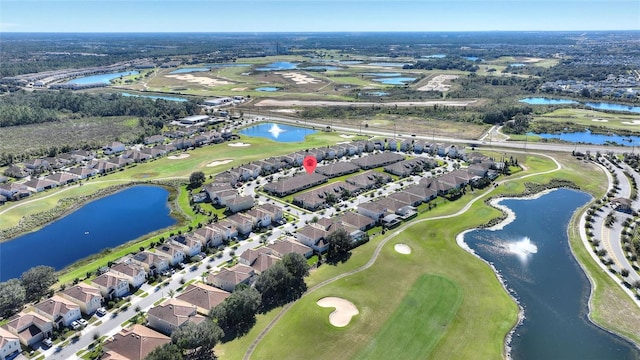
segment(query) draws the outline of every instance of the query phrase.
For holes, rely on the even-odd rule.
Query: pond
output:
[[[216,68],[233,67],[244,67],[251,66],[251,64],[239,63],[213,63],[209,64],[205,64],[205,66],[212,68]]]
[[[332,71],[341,70],[342,68],[336,66],[326,65],[320,65],[316,66],[311,66],[300,68],[304,70],[315,71]]]
[[[170,74],[179,74],[186,73],[201,72],[205,72],[210,71],[210,68],[206,67],[193,67],[189,68],[182,68],[175,70],[171,71]]]
[[[597,327],[587,319],[590,283],[570,251],[567,235],[567,227],[573,213],[591,199],[586,193],[565,189],[558,189],[534,199],[504,199],[500,204],[509,208],[516,214],[515,220],[500,230],[475,230],[464,234],[464,241],[481,257],[492,264],[501,274],[507,286],[513,290],[524,309],[525,320],[516,330],[513,338],[511,355],[514,360],[527,359],[638,359],[640,352],[628,342]]]
[[[621,136],[613,134],[608,135],[600,134],[593,134],[588,130],[580,132],[564,133],[553,134],[547,133],[542,133],[538,134],[534,133],[528,133],[528,135],[537,136],[548,139],[557,139],[568,142],[575,143],[584,143],[601,145],[608,144],[617,144],[623,146],[640,146],[640,136]]]
[[[267,138],[279,142],[300,142],[304,141],[306,136],[318,132],[312,129],[288,125],[271,123],[260,123],[262,124],[252,126],[239,131],[240,134],[248,136]]]
[[[368,96],[388,96],[389,94],[388,92],[378,91],[369,91],[371,92],[366,92],[361,95]]]
[[[255,89],[256,91],[265,92],[275,92],[280,90],[280,88],[276,87],[260,87]]]
[[[407,63],[388,62],[373,62],[368,64],[369,65],[376,66],[389,67],[402,67],[405,65],[411,65]]]
[[[121,93],[122,96],[129,97],[141,97],[148,98],[156,100],[157,99],[161,99],[169,101],[185,102],[189,100],[188,99],[175,97],[164,96],[146,95],[142,95],[126,93]]]
[[[416,80],[416,78],[412,77],[391,77],[387,78],[375,78],[371,80],[382,83],[388,85],[405,85],[412,82]]]
[[[476,61],[482,60],[481,58],[474,56],[463,56],[464,59],[475,62]]]
[[[137,71],[127,71],[125,72],[112,73],[95,75],[84,77],[74,79],[67,82],[69,84],[75,84],[82,85],[100,83],[110,84],[112,80],[122,77],[132,75],[136,75],[140,73]]]
[[[432,54],[434,55],[421,56],[424,58],[446,58],[447,55],[445,54]]]
[[[577,101],[564,99],[557,99],[541,97],[534,97],[530,98],[523,98],[518,101],[533,105],[552,105],[575,104],[581,104],[587,107],[597,110],[603,110],[627,112],[640,113],[640,106],[636,106],[623,104],[604,102],[586,102],[582,103]]]
[[[381,72],[369,72],[367,73],[362,73],[362,75],[370,76],[383,77],[399,77],[403,75],[400,73]]]
[[[509,66],[514,67],[522,67],[527,66],[526,64],[522,63],[513,63],[509,64]]]
[[[275,62],[265,65],[267,66],[257,68],[254,70],[259,71],[269,71],[288,70],[297,69],[297,64],[290,62],[283,61],[281,62]]]
[[[144,235],[175,224],[176,220],[169,215],[170,211],[167,202],[169,193],[165,188],[154,186],[134,186],[91,202],[70,214],[47,225],[37,231],[0,243],[0,281],[18,277],[29,268],[40,265],[47,265],[59,270],[80,260],[108,248],[113,248]]]

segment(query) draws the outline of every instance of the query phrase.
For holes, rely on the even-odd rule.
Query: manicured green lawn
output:
[[[428,275],[424,275],[418,279],[397,309],[385,323],[383,327],[370,342],[369,346],[357,355],[354,359],[392,359],[401,354],[403,359],[422,359],[427,357],[441,336],[443,330],[451,321],[455,315],[462,301],[462,291],[452,282],[444,277]],[[433,314],[425,322],[422,314]],[[407,332],[411,332],[417,336],[407,336]]]

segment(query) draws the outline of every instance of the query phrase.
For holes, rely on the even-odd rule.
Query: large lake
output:
[[[155,186],[134,186],[84,205],[78,210],[36,231],[0,244],[0,281],[18,277],[29,268],[39,265],[47,265],[59,270],[79,260],[108,248],[112,248],[149,233],[175,224],[176,220],[171,217],[167,201],[169,193],[166,189]]]
[[[132,75],[136,75],[140,73],[137,71],[125,71],[127,72],[122,72],[96,75],[78,78],[71,80],[66,83],[71,84],[79,84],[83,85],[86,84],[90,84],[101,83],[110,84],[111,80],[113,80],[117,78]]]
[[[617,144],[623,146],[640,146],[640,136],[622,136],[613,134],[609,135],[599,134],[593,134],[588,130],[580,132],[562,133],[553,134],[555,133],[527,133],[530,135],[539,136],[548,139],[557,139],[573,143],[585,143],[602,145],[607,144]]]
[[[513,210],[517,219],[500,230],[474,230],[465,235],[465,241],[479,256],[492,263],[502,275],[508,287],[513,289],[523,308],[526,319],[516,330],[512,343],[512,359],[581,359],[585,360],[622,359],[639,359],[640,351],[628,342],[599,328],[590,322],[586,315],[588,311],[587,303],[590,290],[590,283],[570,251],[567,235],[567,227],[573,213],[589,201],[590,195],[573,190],[559,189],[535,199],[504,199],[501,204]]]
[[[300,142],[304,141],[306,136],[318,132],[312,129],[288,125],[271,123],[260,123],[262,124],[252,126],[239,131],[240,134],[248,136],[261,137],[267,138],[279,142]]]

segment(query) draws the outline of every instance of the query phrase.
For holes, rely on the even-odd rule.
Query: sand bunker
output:
[[[213,167],[226,164],[231,162],[234,160],[230,159],[224,159],[222,160],[216,160],[206,165],[208,167]]]
[[[350,139],[348,138],[352,138],[355,136],[353,135],[341,134],[340,137]]]
[[[285,73],[281,73],[282,76],[293,81],[297,84],[299,85],[320,83],[321,81],[317,79],[311,77],[305,74],[298,73],[294,72],[287,72]]]
[[[592,121],[597,122],[608,122],[608,120],[604,119],[592,119]]]
[[[228,146],[235,147],[246,147],[250,146],[250,144],[239,142],[235,142],[237,143],[232,143],[228,144]]]
[[[183,74],[177,75],[165,75],[169,78],[174,78],[180,80],[188,82],[195,83],[202,85],[209,86],[226,85],[231,83],[230,82],[223,80],[206,77],[199,76],[195,76],[191,74]]]
[[[183,154],[177,155],[168,156],[168,159],[175,160],[184,159],[189,157],[191,155],[184,153]]]
[[[441,74],[443,75],[438,75],[433,78],[429,80],[427,84],[417,89],[419,91],[448,91],[451,85],[447,84],[444,84],[445,81],[459,78],[459,75],[451,75]]]
[[[236,88],[232,88],[231,91],[246,91],[247,89],[247,87],[240,87]]]
[[[329,320],[331,324],[336,327],[344,327],[348,325],[352,317],[359,314],[359,312],[355,305],[351,302],[342,298],[334,297],[326,297],[317,301],[318,305],[325,308],[332,307],[336,309],[329,316]]]
[[[400,243],[396,244],[395,244],[394,248],[396,252],[400,253],[401,254],[409,254],[411,253],[411,249],[408,245]]]
[[[634,120],[630,122],[621,122],[622,124],[629,125],[640,125],[640,120]]]

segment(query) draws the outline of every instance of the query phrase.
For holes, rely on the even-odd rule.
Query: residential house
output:
[[[230,293],[224,290],[201,283],[192,283],[179,295],[176,298],[186,303],[196,306],[197,312],[203,315],[207,316],[212,309],[223,302],[226,298],[230,296]]]
[[[253,228],[253,220],[249,217],[241,213],[237,213],[226,218],[226,220],[232,223],[236,228],[238,233],[244,235],[249,234]]]
[[[396,153],[390,152],[382,152],[384,153],[374,154],[370,155],[361,157],[357,159],[352,160],[353,163],[357,165],[363,169],[371,169],[388,165],[397,162],[404,160],[404,156]]]
[[[80,179],[85,179],[89,177],[94,176],[98,174],[98,170],[93,168],[83,167],[77,167],[67,170],[67,172],[78,177]]]
[[[313,254],[313,249],[301,243],[296,241],[284,240],[278,240],[271,244],[266,246],[272,250],[274,255],[281,258],[285,255],[289,253],[296,253],[300,254],[306,258],[310,258]]]
[[[136,163],[143,162],[153,158],[153,157],[150,153],[139,151],[141,150],[130,149],[132,150],[127,150],[126,152],[121,155],[121,158],[129,160],[131,160]]]
[[[104,360],[143,360],[156,348],[171,342],[171,338],[139,324],[136,324],[131,327],[123,329],[111,338],[103,343],[104,354],[101,359]]]
[[[38,174],[48,170],[51,169],[51,165],[47,160],[38,158],[37,159],[33,159],[25,161],[24,164],[28,172]]]
[[[146,145],[153,144],[162,143],[165,141],[165,137],[162,135],[151,135],[153,136],[145,137],[144,140],[144,144]]]
[[[331,164],[325,166],[317,167],[316,170],[317,173],[324,175],[330,178],[337,177],[356,172],[360,170],[359,166],[350,162],[339,162]]]
[[[96,155],[95,152],[86,150],[75,150],[70,152],[71,155],[75,160],[77,162],[89,161],[95,158]]]
[[[197,307],[191,304],[175,298],[172,298],[165,301],[159,305],[151,308],[147,314],[147,320],[150,328],[165,334],[169,335],[177,329],[188,322],[191,322],[197,324],[208,319],[207,318],[197,313]]]
[[[273,204],[267,203],[263,204],[262,204],[257,207],[259,209],[270,213],[271,221],[272,222],[276,222],[276,223],[282,220],[283,218],[283,212],[282,208]]]
[[[66,288],[58,294],[59,295],[77,304],[80,308],[81,312],[87,315],[91,315],[95,313],[98,308],[102,306],[103,297],[99,289],[84,283],[79,283],[77,284]]]
[[[56,183],[50,180],[44,179],[33,179],[29,181],[28,181],[22,184],[26,187],[26,189],[35,193],[44,191],[45,190],[54,188],[57,186]]]
[[[390,175],[370,170],[350,177],[346,179],[345,182],[354,186],[359,190],[367,190],[375,188],[381,186],[381,185],[391,181],[393,179],[389,176]]]
[[[377,202],[369,202],[363,203],[358,205],[357,209],[358,213],[368,217],[372,219],[377,222],[378,221],[385,216],[386,212],[387,212],[387,208],[381,204]]]
[[[280,258],[274,254],[273,250],[267,247],[262,247],[255,249],[248,249],[243,252],[240,256],[238,261],[242,264],[252,267],[257,274],[259,274],[263,272],[275,264]]]
[[[236,213],[242,211],[247,210],[253,207],[255,202],[253,196],[238,196],[234,198],[229,200],[228,200],[226,204],[230,212]]]
[[[147,273],[143,267],[130,261],[126,262],[121,262],[116,264],[111,267],[109,271],[113,272],[122,277],[126,278],[129,284],[130,288],[136,289],[143,285],[146,281]]]
[[[59,295],[55,295],[50,298],[40,302],[34,306],[34,311],[38,314],[43,316],[53,322],[53,326],[59,329],[63,327],[70,327],[72,322],[81,318],[81,311],[79,305]]]
[[[403,191],[399,191],[397,192],[392,194],[386,197],[389,199],[391,199],[399,201],[406,205],[409,205],[415,207],[419,206],[423,201],[421,197],[408,192]]]
[[[266,184],[263,188],[268,193],[282,197],[306,189],[319,185],[328,181],[327,177],[317,173],[307,174],[305,173]]]
[[[387,149],[392,152],[394,152],[398,150],[398,141],[394,138],[389,138],[391,139],[387,139]]]
[[[208,275],[207,282],[217,287],[227,291],[232,292],[238,284],[249,284],[252,278],[255,274],[254,269],[249,266],[239,263],[229,268],[222,268],[219,272]]]
[[[105,299],[113,299],[122,297],[126,295],[130,290],[128,281],[126,277],[122,276],[115,272],[109,271],[100,275],[92,281],[92,284],[96,286],[100,291],[102,295]]]
[[[26,186],[23,184],[13,182],[8,183],[0,184],[0,194],[8,198],[6,199],[18,199],[29,195],[30,193]]]
[[[21,343],[25,346],[33,346],[43,339],[51,337],[53,333],[53,322],[43,316],[33,312],[26,313],[21,313],[11,318],[4,326],[4,328],[15,335],[17,335]]]
[[[185,259],[185,249],[181,246],[179,246],[170,242],[166,242],[163,244],[161,244],[155,247],[156,253],[161,256],[166,256],[169,260],[169,266],[175,266],[180,263],[183,263]]]
[[[234,238],[238,236],[238,231],[236,227],[235,223],[226,219],[215,223],[208,225],[216,231],[221,233],[224,241]]]
[[[244,213],[245,215],[250,216],[253,220],[254,226],[255,228],[266,227],[271,225],[271,212],[266,211],[260,208],[254,208]]]
[[[203,243],[210,247],[216,247],[222,245],[224,240],[223,235],[226,232],[215,228],[210,225],[208,225],[198,229],[193,233],[195,237],[201,238]]]
[[[325,237],[329,234],[325,230],[319,227],[310,224],[305,226],[298,230],[295,235],[296,239],[301,243],[307,246],[320,253],[327,251],[329,245]]]
[[[217,204],[221,206],[227,206],[228,202],[238,197],[239,195],[238,191],[234,189],[226,189],[224,190],[205,190],[208,194],[210,199],[213,204]]]
[[[133,256],[131,260],[143,267],[148,274],[151,275],[159,273],[169,268],[169,260],[165,257],[155,253],[151,252],[145,250],[138,253]]]
[[[103,153],[107,155],[109,155],[119,153],[124,151],[126,146],[122,143],[118,142],[114,142],[104,147],[103,148]]]
[[[420,197],[423,202],[429,202],[437,197],[437,191],[417,184],[411,185],[403,189],[404,192],[412,194]]]
[[[186,234],[184,235],[180,235],[175,237],[171,239],[171,242],[176,245],[182,247],[183,250],[186,256],[191,257],[199,254],[202,252],[203,242],[197,237],[193,234]]]
[[[63,172],[59,172],[45,177],[45,179],[53,182],[59,186],[67,184],[76,181],[79,177],[74,174],[72,174]]]
[[[0,360],[5,360],[10,358],[14,358],[14,356],[21,351],[20,340],[18,336],[12,333],[5,329],[0,327]]]
[[[371,228],[374,227],[376,222],[372,219],[366,216],[350,211],[340,214],[337,218],[338,220],[351,226],[362,231],[366,231]]]

